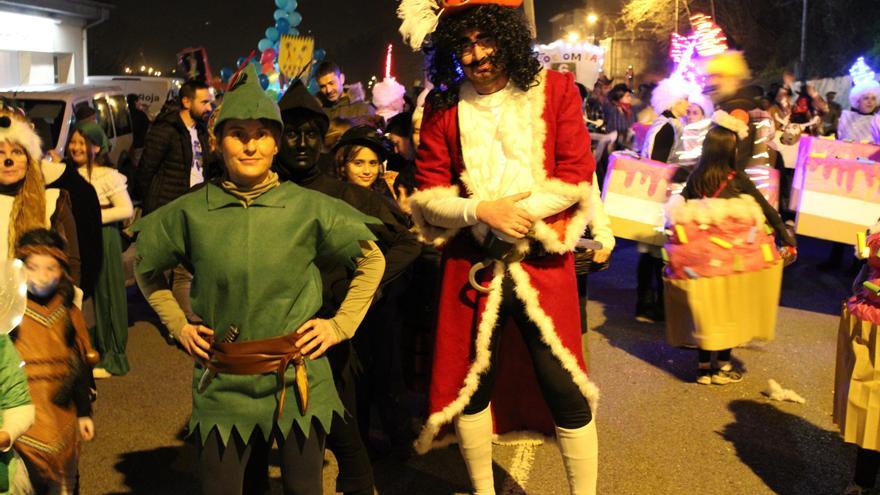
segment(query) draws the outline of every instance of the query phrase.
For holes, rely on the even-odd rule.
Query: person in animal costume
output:
[[[578,300],[572,252],[590,217],[589,200],[595,166],[581,112],[580,97],[572,75],[542,69],[531,47],[530,33],[519,10],[522,0],[404,0],[397,11],[403,21],[401,32],[414,49],[423,48],[429,56],[428,74],[436,89],[428,96],[416,164],[418,189],[411,197],[412,216],[423,239],[443,247],[443,270],[428,419],[415,445],[418,452],[428,451],[453,426],[476,494],[493,494],[492,435],[527,429],[557,436],[572,494],[596,493],[598,445],[594,416],[598,389],[588,378],[581,350]]]

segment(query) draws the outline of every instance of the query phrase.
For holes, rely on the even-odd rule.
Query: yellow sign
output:
[[[314,47],[315,45],[314,38],[307,36],[302,36],[282,35],[280,41],[280,52],[278,58],[278,62],[280,70],[285,76],[292,79],[300,77],[307,74],[313,60]]]

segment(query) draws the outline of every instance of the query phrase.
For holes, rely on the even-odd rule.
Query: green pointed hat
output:
[[[244,120],[253,119],[264,119],[276,122],[281,126],[283,125],[279,109],[276,102],[262,89],[257,74],[253,65],[249,65],[229,83],[229,88],[223,99],[221,108],[214,124],[214,132],[216,133],[224,121],[232,119]]]

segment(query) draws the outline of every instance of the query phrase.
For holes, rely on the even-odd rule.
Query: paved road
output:
[[[695,352],[665,346],[662,326],[637,324],[631,318],[636,253],[633,245],[625,243],[615,252],[612,269],[591,279],[591,333],[592,375],[603,393],[598,414],[600,441],[600,493],[617,495],[640,494],[840,494],[849,476],[855,449],[840,442],[830,416],[838,308],[848,289],[849,275],[820,273],[812,267],[827,253],[827,244],[804,239],[800,262],[786,271],[776,340],[766,345],[755,345],[733,352],[748,372],[743,383],[724,387],[694,385]],[[133,371],[128,376],[101,381],[96,416],[98,439],[85,446],[81,465],[83,494],[197,494],[193,471],[194,449],[181,439],[189,408],[189,365],[186,356],[167,346],[151,324],[139,321],[132,327],[128,346]],[[387,459],[376,463],[377,484],[382,494],[439,494],[465,493],[468,485],[464,466],[454,446],[403,462]],[[499,494],[559,495],[567,493],[560,456],[554,443],[527,446],[497,446],[494,456]],[[769,401],[761,393],[770,377],[807,398],[805,405]],[[335,468],[328,453],[324,493],[332,493]]]

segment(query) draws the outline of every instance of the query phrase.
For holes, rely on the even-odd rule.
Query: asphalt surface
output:
[[[663,326],[636,323],[632,317],[637,253],[631,243],[621,242],[608,271],[590,277],[590,331],[591,376],[603,392],[597,416],[600,442],[599,494],[642,494],[841,494],[851,474],[855,448],[842,442],[831,420],[831,410],[838,309],[847,294],[852,276],[844,270],[825,274],[814,267],[829,252],[827,243],[802,238],[800,261],[786,270],[776,340],[733,351],[747,372],[741,384],[722,386],[695,385],[696,351],[671,348],[663,342]],[[97,439],[83,447],[81,468],[82,494],[198,494],[194,471],[195,449],[182,438],[190,409],[190,364],[186,355],[167,345],[153,325],[140,320],[131,327],[128,347],[132,370],[129,375],[100,381],[96,415]],[[467,473],[455,446],[403,461],[389,456],[373,464],[380,494],[448,494],[468,492]],[[541,445],[497,446],[493,454],[498,494],[560,495],[568,493],[559,451],[551,441]],[[806,397],[806,404],[773,402],[761,394],[770,378]],[[333,493],[335,464],[328,453],[324,479],[325,493]],[[132,293],[132,320],[150,319],[141,301]],[[279,477],[278,467],[271,468],[271,477]],[[275,481],[272,493],[281,493]]]

